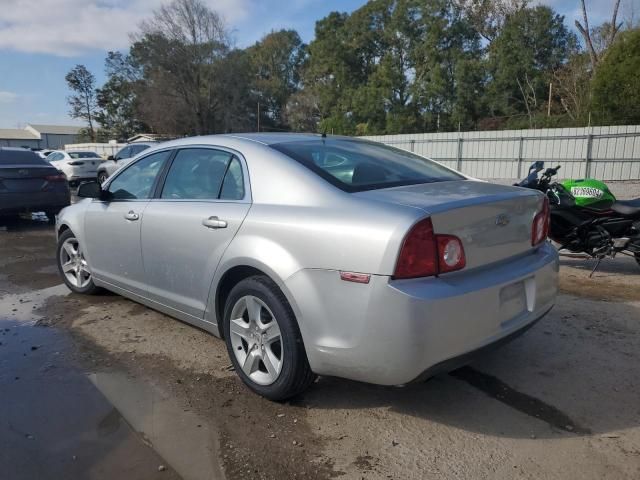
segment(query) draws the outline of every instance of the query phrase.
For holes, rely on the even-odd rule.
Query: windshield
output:
[[[332,184],[345,191],[353,192],[415,184],[457,180],[465,180],[463,176],[432,161],[405,151],[377,143],[342,139],[319,139],[307,141],[274,144],[270,146],[299,162]]]
[[[98,154],[94,152],[68,152],[69,156],[74,159],[89,158],[100,158]]]

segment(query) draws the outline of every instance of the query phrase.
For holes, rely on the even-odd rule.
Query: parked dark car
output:
[[[44,211],[51,222],[55,220],[55,216],[63,207],[70,205],[70,192],[68,183],[64,174],[51,165],[34,152],[20,148],[0,147],[0,215],[16,215],[20,213]]]

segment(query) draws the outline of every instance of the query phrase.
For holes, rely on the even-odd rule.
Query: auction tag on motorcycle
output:
[[[571,187],[571,194],[575,197],[597,198],[601,198],[604,194],[602,190],[596,188],[590,187]]]

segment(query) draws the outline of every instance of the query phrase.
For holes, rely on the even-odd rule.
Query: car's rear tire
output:
[[[260,395],[275,401],[281,401],[299,394],[311,384],[315,377],[309,365],[299,328],[294,314],[285,296],[275,283],[268,277],[260,275],[247,278],[238,283],[231,291],[226,300],[223,319],[226,345],[232,363],[238,375],[249,388]]]
[[[80,243],[71,230],[66,230],[59,236],[57,248],[57,264],[59,272],[62,277],[65,284],[72,292],[91,295],[99,293],[101,289],[94,284],[90,269],[87,263]]]
[[[639,267],[640,265],[640,253],[638,252],[637,251],[634,255],[637,263],[638,263]]]
[[[102,171],[98,173],[97,178],[98,183],[102,185],[108,178],[108,176],[106,172]]]

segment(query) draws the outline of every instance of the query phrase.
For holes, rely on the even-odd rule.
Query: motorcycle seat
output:
[[[628,217],[640,217],[640,197],[639,199],[627,200],[618,200],[611,206],[611,210],[621,215]]]

